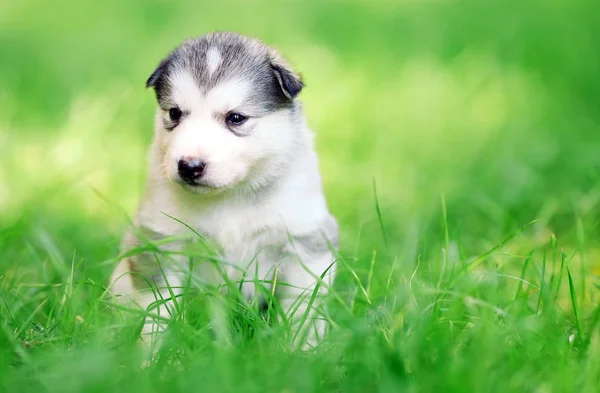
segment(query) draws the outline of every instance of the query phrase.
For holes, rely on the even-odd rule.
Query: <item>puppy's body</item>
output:
[[[148,86],[155,88],[158,102],[147,187],[132,229],[124,238],[124,251],[140,245],[142,233],[155,240],[174,235],[196,232],[218,245],[223,263],[197,263],[194,273],[200,280],[212,285],[223,283],[223,272],[229,280],[241,284],[243,294],[250,299],[256,295],[255,280],[263,280],[265,288],[271,290],[271,282],[277,282],[275,293],[294,326],[302,317],[319,277],[329,271],[318,292],[324,294],[334,278],[333,257],[329,245],[337,243],[337,224],[328,211],[322,191],[312,134],[305,123],[300,105],[295,98],[302,88],[302,82],[274,50],[256,40],[230,33],[216,33],[185,42],[167,57],[148,80]],[[146,308],[155,302],[181,293],[189,264],[181,256],[162,261],[160,268],[153,254],[143,253],[121,261],[111,279],[113,292]],[[324,321],[318,320],[315,329],[309,329],[307,343],[312,346],[325,329]],[[163,316],[170,315],[170,300],[162,303],[156,310]],[[181,250],[185,241],[164,246],[171,251]],[[161,328],[159,324],[148,323],[145,332]]]

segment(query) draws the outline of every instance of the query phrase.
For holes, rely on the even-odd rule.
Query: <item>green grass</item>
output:
[[[593,2],[350,2],[292,2],[269,4],[167,2],[107,1],[92,5],[70,0],[55,2],[0,2],[0,157],[0,392],[206,391],[213,392],[403,391],[596,392],[600,383],[600,136],[600,94],[599,7]],[[145,154],[152,134],[153,96],[142,85],[161,57],[180,40],[216,29],[235,30],[255,35],[278,47],[304,75],[308,87],[301,94],[309,124],[314,129],[329,206],[341,225],[340,273],[328,301],[332,328],[326,340],[312,352],[288,352],[292,336],[285,323],[272,323],[273,314],[261,315],[254,306],[191,285],[189,299],[181,304],[185,317],[171,321],[167,341],[157,360],[143,370],[136,338],[143,315],[112,306],[105,289],[122,236],[142,190],[146,168]]]

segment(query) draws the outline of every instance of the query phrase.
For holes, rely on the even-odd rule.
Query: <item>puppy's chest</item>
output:
[[[251,210],[253,209],[241,210],[232,209],[226,210],[216,210],[195,217],[195,229],[210,241],[214,242],[222,251],[225,257],[232,262],[243,263],[255,258],[258,254],[267,249],[273,250],[283,245],[287,240],[288,231],[284,220],[273,211],[267,211],[263,209]]]

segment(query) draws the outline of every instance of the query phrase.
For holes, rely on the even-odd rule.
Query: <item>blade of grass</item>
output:
[[[153,253],[154,257],[157,264],[161,272],[162,278],[164,279],[166,288],[169,293],[172,302],[178,315],[181,315],[181,309],[176,298],[176,296],[169,281],[164,269],[156,253]],[[166,307],[167,311],[171,314],[169,307]],[[158,293],[162,295],[162,294],[159,289]]]
[[[437,289],[440,289],[445,278],[446,270],[448,261],[449,247],[449,239],[448,228],[447,213],[445,196],[442,194],[441,198],[442,214],[442,223],[444,234],[444,243],[442,263],[441,269],[436,286]],[[434,303],[433,314],[437,319],[439,316],[439,309],[441,305],[441,299],[444,295],[439,291],[435,296]]]
[[[556,303],[560,292],[562,281],[562,277],[563,271],[565,267],[566,257],[567,257],[565,252],[563,250],[561,253],[561,263],[558,276],[555,295],[554,296],[553,302]]]
[[[21,325],[20,328],[18,328],[14,334],[14,337],[19,337],[24,330],[29,327],[29,325],[33,319],[34,319],[37,314],[47,302],[48,298],[43,299],[40,303],[35,309]]]
[[[542,271],[541,275],[540,288],[537,305],[536,310],[536,314],[539,314],[540,309],[542,301],[542,299],[545,293],[545,278],[546,270],[547,254],[545,249],[544,252],[542,260]]]
[[[535,250],[531,250],[526,258],[522,268],[520,278],[522,281],[519,281],[515,294],[513,297],[513,301],[516,300],[519,295],[522,288],[522,286],[524,279],[527,268],[531,260]]]
[[[586,295],[586,276],[587,278],[586,269],[586,253],[585,234],[585,230],[583,222],[581,216],[576,212],[576,229],[577,237],[579,245],[580,265],[581,285],[580,292],[581,299],[584,299]]]
[[[576,291],[575,288],[570,270],[567,266],[566,268],[568,277],[570,294],[577,331],[580,340],[583,340],[582,329],[579,316],[579,309]]]
[[[366,290],[369,295],[371,295],[371,291],[372,283],[374,268],[376,257],[376,250],[374,250],[372,255],[367,281],[367,285]]]
[[[442,268],[438,280],[436,287],[439,289],[444,279],[445,273],[447,267],[449,251],[449,236],[448,227],[447,212],[445,196],[442,194],[441,198],[442,214],[442,223],[444,234],[444,254],[442,262]]]
[[[379,204],[375,178],[373,178],[373,187],[375,202],[376,211],[381,230],[383,237],[386,252],[389,252],[388,238],[382,216],[380,206]]]
[[[455,277],[452,280],[448,287],[453,287],[456,283],[461,274],[465,273],[467,271],[472,270],[481,264],[486,258],[497,250],[503,247],[511,241],[517,236],[530,226],[539,221],[539,219],[535,219],[521,227],[515,232],[508,236],[501,242],[482,254],[460,271],[460,273]]]
[[[412,288],[413,279],[414,279],[417,273],[421,263],[421,256],[419,255],[417,259],[417,264],[409,280],[409,290],[416,306],[419,307],[419,304]]]
[[[345,262],[341,258],[342,263],[344,266],[350,273],[356,282],[360,290],[369,304],[371,304],[371,299],[370,301],[369,295],[362,283],[355,270],[350,268]]]
[[[318,281],[317,281],[313,290],[305,311],[300,322],[299,326],[294,335],[292,342],[295,343],[298,335],[301,331],[311,311],[322,282],[325,277],[334,264],[333,263],[328,266],[320,276]]]
[[[387,304],[388,294],[390,293],[391,287],[392,278],[395,272],[397,265],[398,260],[397,256],[395,256],[393,261],[392,266],[388,275],[386,286],[386,289],[384,299],[384,304],[388,305]]]
[[[12,321],[15,321],[15,319],[14,315],[11,310],[11,308],[5,294],[3,290],[0,289],[0,297],[2,298],[4,306],[8,315]]]

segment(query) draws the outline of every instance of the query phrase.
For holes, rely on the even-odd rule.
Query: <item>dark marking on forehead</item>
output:
[[[246,99],[246,103],[260,111],[272,111],[285,108],[290,108],[294,99],[300,92],[303,87],[303,83],[298,75],[294,73],[277,52],[256,39],[246,37],[236,33],[218,32],[187,40],[169,54],[147,80],[146,87],[154,87],[158,103],[165,109],[175,104],[170,97],[172,89],[170,76],[181,71],[189,72],[200,89],[206,91],[225,81],[236,78],[249,81],[252,86],[251,93]],[[215,69],[210,70],[207,61],[207,54],[212,47],[219,53],[220,59]]]

